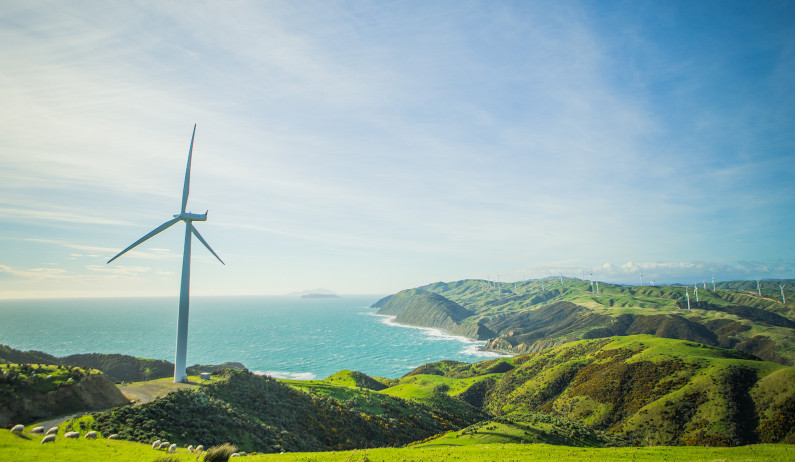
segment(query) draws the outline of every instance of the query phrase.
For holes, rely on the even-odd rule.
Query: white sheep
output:
[[[167,442],[163,442],[159,445],[159,449],[167,449],[169,447],[170,443],[166,441]]]
[[[158,439],[152,443],[152,449],[158,449],[161,442],[162,441]]]
[[[43,426],[37,426],[31,430],[31,433],[42,434],[44,433],[45,429]]]
[[[13,433],[22,434],[23,430],[24,430],[24,426],[20,424],[16,425],[10,430]]]
[[[57,426],[53,426],[55,427],[51,427],[48,431],[47,429],[46,435],[55,435],[58,433],[59,429]]]
[[[196,452],[200,452],[204,451],[204,449],[203,445],[199,445],[193,450]]]
[[[114,440],[118,439],[118,435],[116,434],[112,434],[108,436],[107,439],[111,439]]]
[[[72,431],[70,432],[66,432],[64,435],[65,438],[70,438],[74,439],[79,438],[80,435],[79,432],[76,432]]]
[[[189,445],[187,448],[187,451],[192,453],[193,451],[193,445]]]
[[[242,456],[238,453],[234,453],[230,455],[230,459],[232,457],[240,457]]]
[[[56,438],[56,435],[54,434],[50,434],[45,436],[42,438],[41,443],[42,444],[49,442],[54,442]]]
[[[86,433],[84,437],[86,439],[96,439],[98,435],[96,431],[90,431]]]
[[[168,448],[168,452],[171,453],[172,453],[176,452],[177,446],[177,444],[171,444]]]

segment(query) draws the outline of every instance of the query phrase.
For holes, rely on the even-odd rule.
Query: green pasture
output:
[[[603,461],[647,461],[651,462],[670,461],[782,461],[795,460],[795,445],[755,445],[725,448],[705,447],[644,447],[604,448],[572,447],[543,444],[490,444],[446,445],[434,445],[335,452],[267,454],[249,454],[239,460],[291,462],[295,461],[338,462],[370,461],[379,462],[460,460],[477,462],[484,461],[548,461],[569,462],[586,460]],[[150,445],[119,440],[98,439],[94,440],[57,438],[54,443],[40,444],[41,436],[26,433],[21,436],[13,434],[7,430],[0,430],[0,456],[4,460],[20,462],[49,460],[63,462],[155,461],[168,455],[163,451],[153,450]],[[184,448],[179,448],[176,454],[171,455],[175,461],[202,461],[202,455],[190,453]]]

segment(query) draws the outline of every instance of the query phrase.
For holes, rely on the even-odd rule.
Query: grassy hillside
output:
[[[650,447],[600,448],[559,446],[543,444],[477,444],[473,445],[416,446],[393,449],[389,448],[347,451],[271,454],[247,454],[244,460],[251,461],[297,462],[302,461],[331,462],[395,462],[439,460],[484,461],[507,460],[572,462],[586,460],[596,460],[610,462],[704,461],[781,461],[792,460],[795,455],[795,447],[788,445],[758,445],[726,448],[706,447]],[[178,449],[175,454],[169,456],[163,451],[152,450],[149,444],[103,439],[94,440],[57,438],[54,443],[40,444],[40,437],[28,432],[22,435],[16,435],[7,430],[0,430],[0,452],[5,460],[17,461],[102,462],[131,462],[163,460],[194,462],[201,459],[195,454],[188,453],[184,447]]]
[[[8,427],[20,423],[26,423],[56,415],[87,410],[101,409],[128,403],[126,398],[121,393],[106,377],[96,370],[73,367],[6,363],[0,366],[0,427]]]
[[[133,382],[151,380],[160,378],[173,377],[174,365],[168,361],[134,357],[129,355],[96,353],[71,355],[63,357],[58,357],[39,351],[20,351],[5,345],[0,345],[0,364],[8,363],[65,366],[99,370],[113,382]],[[214,372],[221,369],[229,368],[241,370],[245,368],[241,363],[233,362],[219,365],[196,365],[188,367],[187,371],[189,375],[197,375],[201,372]]]
[[[734,445],[761,442],[795,442],[795,368],[758,360],[741,352],[682,341],[642,335],[572,342],[537,354],[521,355],[499,363],[510,363],[511,369],[501,373],[485,373],[498,362],[490,361],[473,366],[448,362],[427,365],[402,379],[401,383],[418,384],[417,377],[435,377],[424,387],[430,390],[435,382],[471,381],[480,367],[484,381],[473,383],[472,387],[485,384],[476,394],[483,410],[495,416],[542,414],[586,426],[620,442],[648,445]],[[451,383],[450,389],[465,397],[470,389],[462,390]]]
[[[747,352],[766,360],[791,365],[795,363],[795,294],[791,294],[786,305],[774,296],[773,285],[777,290],[779,281],[762,281],[762,297],[747,287],[749,283],[740,281],[721,283],[714,291],[701,285],[696,295],[694,286],[653,286],[634,287],[600,283],[598,293],[588,280],[550,278],[518,283],[497,283],[479,280],[465,280],[448,283],[436,283],[404,291],[385,298],[375,304],[380,313],[396,315],[403,323],[441,328],[454,333],[480,339],[489,339],[487,347],[494,350],[521,353],[539,351],[575,340],[627,335],[648,334],[666,338],[677,338]],[[457,316],[448,316],[449,306],[457,306]]]
[[[231,441],[246,451],[272,452],[344,449],[402,445],[434,435],[469,425],[482,415],[474,410],[470,419],[442,408],[433,408],[421,403],[389,397],[368,389],[328,382],[302,384],[300,388],[265,377],[256,376],[246,371],[227,370],[219,380],[190,389],[178,390],[150,403],[139,406],[127,406],[95,414],[90,426],[106,434],[115,433],[126,439],[142,442],[164,439],[181,445],[202,444],[206,447]]]

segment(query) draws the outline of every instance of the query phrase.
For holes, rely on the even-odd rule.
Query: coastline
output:
[[[419,326],[400,323],[394,320],[398,317],[394,315],[388,315],[376,313],[367,313],[367,314],[384,318],[383,323],[391,326],[421,330],[432,335],[431,338],[437,338],[440,340],[455,340],[461,343],[471,346],[475,346],[477,352],[467,353],[473,356],[479,356],[484,358],[493,357],[508,357],[517,355],[511,352],[498,351],[485,348],[486,341],[473,340],[467,337],[453,334],[442,329],[423,326]]]

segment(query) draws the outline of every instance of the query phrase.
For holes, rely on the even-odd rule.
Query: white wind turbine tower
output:
[[[691,310],[690,303],[690,301],[688,289],[686,286],[686,290],[687,302],[688,310]]]
[[[757,288],[758,296],[761,297],[760,282],[758,278],[756,280],[757,284]]]
[[[712,279],[713,291],[715,291],[716,290],[715,285],[715,278],[713,274]]]
[[[641,271],[640,276],[640,286],[643,287],[643,275]]]
[[[696,300],[697,304],[699,302],[698,295],[698,289],[697,284],[694,284],[694,288]]]
[[[780,283],[779,285],[780,287],[782,299],[782,303],[785,304],[786,302],[785,294],[784,293],[783,289],[785,285]]]
[[[186,382],[186,359],[189,309],[189,289],[191,245],[191,234],[195,235],[202,244],[223,264],[224,263],[199,233],[192,223],[194,221],[207,221],[207,211],[203,214],[197,214],[186,212],[186,208],[189,192],[190,173],[192,152],[196,126],[194,126],[189,152],[183,188],[181,213],[173,215],[173,219],[167,221],[144,236],[126,248],[107,262],[109,263],[140,244],[170,227],[180,221],[184,221],[186,225],[184,245],[178,318],[174,378],[174,382]]]

